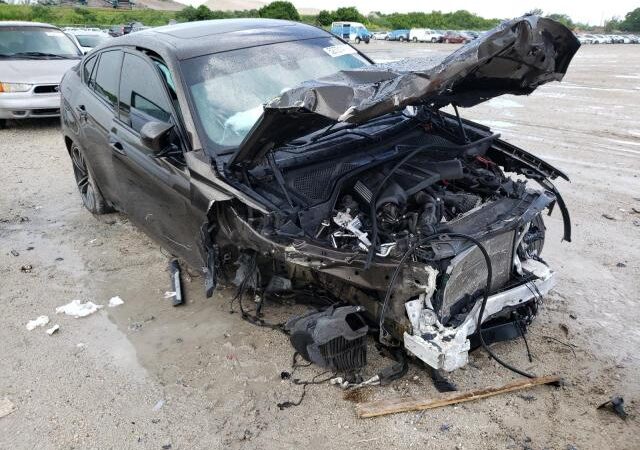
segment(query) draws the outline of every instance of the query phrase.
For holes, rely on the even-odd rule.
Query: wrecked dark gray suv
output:
[[[561,80],[580,43],[563,25],[548,19],[529,16],[506,22],[439,61],[405,61],[378,67],[352,47],[320,29],[298,23],[270,20],[221,20],[162,27],[114,39],[94,51],[74,70],[67,73],[61,85],[63,134],[85,206],[96,215],[116,208],[178,256],[203,270],[208,297],[225,269],[236,264],[254,289],[286,289],[312,285],[339,301],[358,306],[378,340],[389,347],[404,348],[434,368],[452,370],[464,365],[479,323],[490,329],[515,321],[526,326],[536,314],[541,297],[554,286],[554,273],[540,256],[546,235],[542,215],[558,207],[564,221],[564,240],[571,241],[570,215],[552,180],[568,176],[532,154],[500,139],[488,128],[460,117],[457,107],[469,107],[503,94],[528,94],[545,82]],[[450,114],[441,109],[452,105]]]

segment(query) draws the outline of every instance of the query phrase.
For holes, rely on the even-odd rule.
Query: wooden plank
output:
[[[431,409],[453,404],[472,401],[509,392],[526,389],[539,385],[556,383],[560,382],[561,377],[557,376],[544,376],[530,379],[519,380],[499,387],[492,387],[464,392],[454,392],[441,397],[440,398],[419,400],[411,398],[399,398],[374,401],[363,403],[356,405],[356,412],[359,418],[363,418],[374,417],[402,412]]]

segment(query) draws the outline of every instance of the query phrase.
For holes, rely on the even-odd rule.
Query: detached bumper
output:
[[[0,119],[16,119],[33,118],[56,117],[60,115],[60,93],[42,94],[35,94],[31,92],[24,93],[4,93],[0,94]]]
[[[448,371],[452,371],[467,364],[470,345],[468,337],[476,331],[478,317],[481,301],[478,301],[466,318],[461,324],[454,328],[445,327],[438,322],[433,322],[429,325],[420,327],[420,333],[411,334],[404,332],[404,345],[407,350],[433,368]],[[556,285],[556,275],[545,264],[532,260],[527,260],[522,263],[522,268],[535,274],[538,279],[491,296],[488,299],[483,317],[483,322],[508,307],[524,304],[546,294]],[[407,308],[410,318],[412,314],[410,310],[412,302],[407,302]]]

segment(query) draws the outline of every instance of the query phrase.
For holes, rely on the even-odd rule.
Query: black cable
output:
[[[482,332],[482,319],[489,296],[492,278],[492,265],[490,257],[485,247],[475,237],[460,233],[438,233],[426,237],[417,241],[409,247],[399,262],[391,278],[381,310],[379,322],[380,330],[380,339],[386,331],[384,329],[384,320],[386,313],[393,286],[402,266],[405,262],[409,255],[413,253],[418,246],[423,245],[427,242],[441,236],[457,237],[466,239],[476,245],[483,255],[486,263],[487,271],[487,277],[486,286],[483,292],[483,297],[477,320],[476,330],[482,347],[494,360],[506,368],[512,371],[528,378],[535,378],[535,375],[530,374],[514,367],[500,359],[488,346],[484,340]]]
[[[452,104],[452,105],[454,109],[459,128],[464,142],[467,144],[468,140],[458,109],[457,104],[453,103]]]
[[[241,282],[236,294],[231,301],[231,306],[235,300],[238,300],[241,316],[242,319],[254,325],[268,328],[280,331],[285,334],[287,334],[284,328],[285,324],[284,322],[280,323],[271,323],[264,320],[256,315],[252,315],[244,309],[243,303],[242,301],[247,289],[246,283],[254,274],[257,268],[257,256],[255,253],[251,255],[250,268]],[[256,284],[260,283],[256,275]],[[261,304],[257,309],[257,310],[261,309]]]
[[[444,233],[438,233],[420,239],[411,245],[408,250],[404,253],[394,271],[390,280],[380,312],[379,325],[380,340],[383,341],[382,337],[386,331],[384,328],[384,320],[393,287],[403,265],[410,254],[412,254],[419,245],[423,245],[429,241],[438,237]]]
[[[320,380],[316,379],[325,374],[329,373],[329,371],[325,371],[315,375],[312,379],[308,381],[297,379],[291,379],[292,383],[296,385],[302,385],[303,389],[300,398],[296,401],[292,401],[288,400],[283,402],[277,403],[278,408],[281,410],[291,407],[300,405],[306,396],[306,390],[308,385],[322,384],[334,378],[338,374],[334,373],[328,377]],[[298,352],[293,353],[292,370],[287,378],[290,379],[298,367],[307,367],[311,365],[311,363],[305,364],[300,364],[297,362]]]
[[[520,318],[517,318],[515,322],[517,327],[524,342],[529,362],[533,362],[533,358],[530,349],[527,338],[526,337],[526,332]]]
[[[450,236],[456,236],[467,239],[474,243],[482,253],[485,259],[487,266],[487,278],[486,287],[483,293],[483,298],[478,317],[476,326],[480,341],[483,348],[493,359],[506,368],[512,371],[528,378],[535,378],[535,375],[521,370],[501,360],[489,347],[484,340],[481,327],[482,325],[482,319],[489,295],[492,278],[492,266],[490,257],[485,247],[476,239],[468,235],[457,233],[451,233]]]

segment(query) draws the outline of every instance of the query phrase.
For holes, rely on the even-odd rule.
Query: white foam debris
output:
[[[82,349],[86,348],[87,346],[87,344],[81,342],[81,343],[76,344],[76,347]]]
[[[9,400],[8,398],[3,398],[5,399],[0,400],[0,418],[4,417],[10,414],[16,410],[14,403]]]
[[[99,309],[103,308],[103,305],[98,305],[90,301],[83,303],[79,300],[76,299],[65,305],[56,308],[56,314],[61,313],[77,318],[84,317],[94,313]]]
[[[174,291],[166,291],[164,294],[164,298],[167,299],[171,298],[176,296],[176,292]]]
[[[155,405],[154,404],[153,411],[157,411],[161,409],[165,402],[163,399],[159,399]]]
[[[37,327],[40,327],[45,325],[49,323],[49,319],[48,316],[43,315],[33,320],[30,320],[26,325],[27,330],[31,331]]]
[[[124,304],[124,301],[118,296],[117,296],[110,298],[108,306],[111,307],[115,307]]]
[[[46,330],[46,332],[48,335],[52,335],[57,332],[60,328],[61,327],[57,324],[54,325],[54,326]]]

